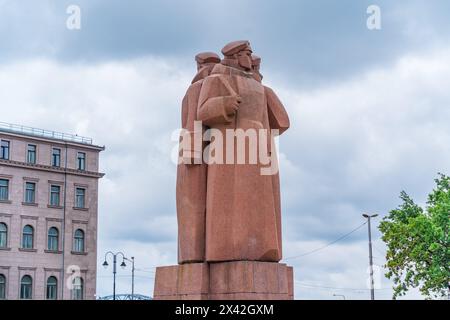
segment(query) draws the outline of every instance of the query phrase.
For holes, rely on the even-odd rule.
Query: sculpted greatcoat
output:
[[[205,260],[209,262],[239,260],[278,261],[282,258],[281,245],[281,226],[278,172],[274,175],[261,175],[261,168],[267,167],[258,156],[257,163],[235,164],[209,163],[207,167],[205,237]],[[284,108],[274,92],[254,79],[250,73],[218,63],[213,69],[210,76],[206,77],[202,82],[198,99],[197,117],[207,128],[216,129],[223,133],[223,153],[225,162],[226,129],[267,129],[274,128],[283,131],[289,126],[289,120]],[[242,98],[236,115],[228,115],[225,110],[226,97],[238,95]],[[276,151],[270,148],[270,130],[267,147],[262,149],[269,156]],[[246,143],[246,160],[248,161],[248,152],[252,152]]]
[[[197,151],[192,143],[192,147],[183,148],[180,143],[180,151],[184,153],[183,162],[179,163],[177,169],[177,178],[176,197],[178,229],[178,263],[195,262],[201,262],[205,260],[205,230],[207,167],[205,163],[200,162],[195,164],[194,161],[201,158],[201,149],[204,145],[203,143]],[[204,77],[208,76],[211,69],[210,67],[203,67],[195,76],[182,101],[182,127],[185,135],[189,136],[192,142],[196,134],[203,135],[204,128],[199,132],[195,133],[194,121],[197,120],[197,112],[198,100]]]

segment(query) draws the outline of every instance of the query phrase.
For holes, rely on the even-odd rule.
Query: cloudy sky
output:
[[[175,166],[171,161],[171,153],[175,145],[171,133],[180,126],[180,102],[195,71],[193,56],[200,51],[219,51],[228,41],[250,39],[255,53],[261,56],[265,83],[275,89],[290,114],[291,127],[280,140],[283,221],[284,261],[295,267],[295,298],[300,299],[339,299],[334,294],[345,295],[347,299],[368,299],[370,294],[367,285],[368,272],[367,225],[357,228],[364,222],[360,213],[375,212],[383,216],[398,205],[400,191],[405,190],[419,203],[424,204],[438,172],[450,174],[450,29],[448,1],[369,1],[357,0],[327,1],[282,1],[220,0],[208,4],[204,1],[73,0],[65,1],[0,0],[0,121],[22,124],[92,137],[96,144],[107,146],[101,157],[101,170],[107,174],[100,182],[98,296],[111,294],[112,272],[101,267],[105,250],[120,250],[137,259],[136,293],[152,295],[155,266],[176,264]],[[391,282],[383,277],[384,247],[378,231],[374,229],[374,259],[378,276],[376,298],[391,298]],[[68,30],[66,8],[73,3],[81,8],[81,30]],[[373,3],[381,8],[381,30],[368,30],[366,8]],[[131,292],[130,268],[119,271],[118,292]],[[353,233],[332,245],[326,245],[355,229]],[[411,292],[405,298],[421,298],[417,292]]]

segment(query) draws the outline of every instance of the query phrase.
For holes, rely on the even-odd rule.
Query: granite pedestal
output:
[[[202,263],[190,263],[172,266],[157,267],[155,279],[154,300],[293,300],[293,268],[282,263],[253,261],[230,261],[232,262]]]

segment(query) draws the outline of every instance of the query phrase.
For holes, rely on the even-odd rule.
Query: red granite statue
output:
[[[179,163],[177,169],[177,181],[176,194],[178,226],[178,263],[195,262],[200,262],[205,260],[205,231],[206,197],[206,175],[207,165],[202,162],[201,155],[204,142],[196,149],[194,145],[188,150],[185,148],[181,151],[183,154],[183,162]],[[204,52],[196,55],[195,59],[197,63],[197,72],[182,101],[182,126],[183,130],[182,135],[194,141],[195,129],[194,123],[197,119],[197,111],[198,99],[203,79],[209,75],[214,65],[220,62],[220,58],[217,54],[210,52]],[[202,131],[197,133],[203,135],[205,127],[201,126]]]
[[[157,267],[154,294],[154,299],[293,299],[293,269],[280,262],[282,256],[280,191],[278,164],[274,143],[274,136],[282,133],[289,128],[289,118],[281,102],[272,89],[261,84],[262,78],[260,71],[261,58],[253,55],[249,41],[237,41],[227,44],[222,50],[224,58],[221,62],[215,53],[203,53],[196,56],[198,72],[184,97],[182,105],[182,133],[180,143],[181,161],[177,168],[178,266]]]
[[[206,200],[206,261],[218,261],[249,260],[278,262],[281,258],[281,231],[280,220],[277,213],[279,204],[275,202],[274,195],[279,192],[279,183],[275,185],[271,175],[261,175],[261,167],[265,166],[258,161],[256,164],[209,164],[208,169]],[[219,130],[226,138],[226,129],[262,129],[281,128],[280,120],[270,116],[268,103],[275,103],[278,110],[283,112],[285,126],[289,125],[286,112],[278,99],[274,100],[271,91],[253,78],[251,57],[252,51],[248,41],[237,41],[229,44],[221,50],[225,57],[220,64],[215,65],[210,75],[204,79],[200,93],[198,107],[198,117],[207,127]],[[224,138],[223,148],[227,147],[227,139]],[[271,153],[270,147],[266,152]]]

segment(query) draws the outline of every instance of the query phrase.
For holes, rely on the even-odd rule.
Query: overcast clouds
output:
[[[450,68],[449,23],[444,18],[449,3],[437,1],[427,7],[419,1],[400,2],[334,1],[242,1],[218,1],[212,6],[199,1],[127,1],[51,1],[0,1],[0,121],[10,122],[90,136],[107,149],[101,156],[101,170],[107,174],[100,182],[98,295],[111,294],[111,270],[104,271],[101,265],[105,250],[121,250],[137,259],[137,293],[152,295],[154,265],[176,264],[175,167],[170,160],[172,131],[179,127],[180,102],[195,71],[192,55],[203,50],[219,50],[229,39],[250,39],[256,54],[263,56],[262,70],[266,83],[277,91],[291,116],[291,129],[280,139],[284,251],[285,257],[295,256],[322,246],[360,225],[362,211],[377,212],[383,215],[399,204],[398,194],[404,189],[420,203],[424,202],[438,172],[450,173]],[[365,226],[346,239],[313,254],[285,261],[295,267],[296,299],[333,299],[333,293],[356,299],[367,299],[367,235]],[[370,31],[365,27],[366,9],[370,3],[380,4],[382,12],[382,31]],[[65,27],[67,4],[79,4],[82,10],[82,30],[69,32]],[[118,292],[130,292],[130,269],[119,272]],[[383,243],[376,239],[374,252],[376,264],[383,265]],[[375,294],[381,298],[390,298],[389,280],[381,279],[381,289]]]

